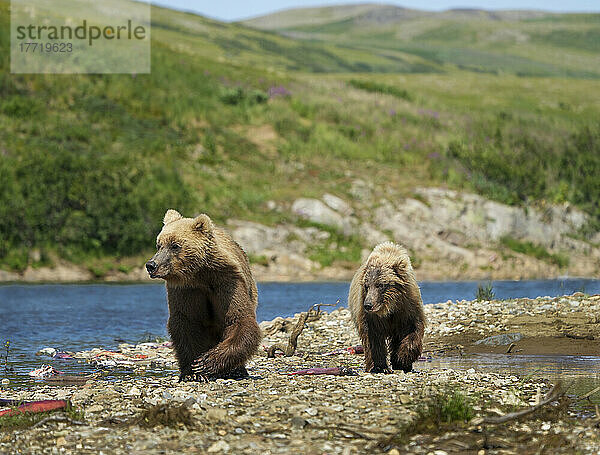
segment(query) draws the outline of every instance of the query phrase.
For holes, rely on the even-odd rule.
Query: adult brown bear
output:
[[[163,278],[166,282],[169,313],[167,327],[172,340],[180,371],[180,381],[198,380],[203,381],[216,378],[248,376],[244,365],[257,351],[261,338],[261,332],[256,320],[257,288],[251,273],[248,258],[239,245],[223,230],[215,226],[209,217],[203,214],[195,218],[185,218],[175,210],[168,210],[165,215],[163,228],[157,238],[157,253],[145,264],[151,278]]]
[[[373,373],[391,373],[388,362],[389,353],[392,368],[408,372],[412,370],[412,364],[420,357],[425,324],[425,319],[420,291],[414,275],[409,256],[404,248],[390,241],[376,246],[365,262],[357,271],[351,283],[348,301],[353,320],[363,344],[365,353],[365,371]]]

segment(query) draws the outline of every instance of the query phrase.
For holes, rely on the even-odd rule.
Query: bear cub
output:
[[[388,363],[388,354],[390,359],[392,369],[407,372],[412,371],[412,365],[420,356],[422,349],[422,341],[426,321],[420,291],[414,275],[409,256],[402,246],[390,242],[386,242],[376,246],[365,262],[360,266],[353,278],[350,288],[348,300],[353,321],[363,344],[365,355],[365,371],[373,373],[392,373]]]
[[[164,279],[166,284],[169,315],[167,325],[173,344],[180,371],[180,381],[206,381],[217,378],[248,376],[244,365],[257,351],[261,338],[261,332],[256,320],[257,288],[251,273],[248,258],[240,246],[223,230],[214,225],[205,213],[195,218],[185,218],[175,210],[168,210],[164,216],[163,227],[157,238],[157,253],[145,264],[150,277]]]

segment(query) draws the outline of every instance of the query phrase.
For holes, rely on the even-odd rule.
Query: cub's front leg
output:
[[[392,372],[387,363],[387,353],[386,340],[378,319],[379,318],[364,314],[358,319],[358,330],[365,352],[365,371],[371,373],[381,373],[390,374]]]

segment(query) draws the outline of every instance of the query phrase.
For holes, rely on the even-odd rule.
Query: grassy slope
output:
[[[344,47],[295,40],[233,24],[223,24],[188,14],[153,8],[152,75],[13,75],[9,74],[7,2],[0,2],[0,182],[0,266],[11,269],[43,264],[56,255],[97,268],[99,263],[150,252],[165,209],[171,206],[189,214],[205,211],[220,222],[234,217],[270,223],[293,219],[289,214],[270,212],[266,200],[288,201],[329,192],[344,195],[355,177],[383,183],[381,191],[391,197],[410,193],[415,185],[448,183],[452,187],[474,189],[506,202],[519,202],[527,198],[569,200],[594,213],[600,191],[593,177],[600,172],[598,124],[600,82],[594,80],[529,78],[480,74],[443,66],[413,53],[360,51]],[[376,88],[357,89],[350,79],[378,81]],[[390,86],[407,92],[405,98],[376,92]],[[291,94],[263,101],[264,92],[274,90]],[[414,74],[420,66],[441,73]],[[348,73],[379,68],[382,74]],[[28,254],[33,247],[42,251],[39,259]]]
[[[600,60],[598,56],[600,49],[600,14],[549,14],[531,11],[513,12],[491,12],[472,10],[456,10],[434,13],[381,5],[361,5],[340,16],[347,9],[343,7],[318,8],[284,12],[247,21],[247,25],[279,31],[302,38],[345,45],[358,50],[372,49],[394,51],[419,56],[432,64],[456,66],[472,71],[516,74],[526,76],[550,76],[592,78],[600,78]]]

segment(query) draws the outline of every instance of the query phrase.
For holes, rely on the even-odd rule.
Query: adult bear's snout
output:
[[[146,268],[149,274],[151,275],[156,272],[156,271],[158,267],[155,261],[151,260],[146,263]]]

